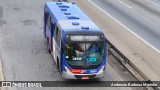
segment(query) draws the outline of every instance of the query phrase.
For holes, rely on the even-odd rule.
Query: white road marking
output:
[[[160,5],[157,4],[149,0],[146,0],[149,2],[157,6],[160,6]]]
[[[146,41],[135,33],[127,27],[120,22],[109,14],[102,9],[90,0],[89,1],[89,2],[96,6],[98,8],[110,17],[114,20],[125,28],[137,37],[141,40],[152,48],[159,53],[160,53],[160,51]]]
[[[130,8],[133,8],[120,0],[118,0],[119,2],[126,6]]]

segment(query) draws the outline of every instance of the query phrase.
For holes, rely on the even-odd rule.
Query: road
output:
[[[86,0],[80,0],[82,1],[76,0],[68,0],[76,2],[79,7],[89,16],[90,16],[93,21],[105,32],[106,36],[110,41],[116,47],[128,58],[151,80],[156,81],[156,80],[160,81],[160,69],[159,67],[160,63],[159,58],[160,60],[160,53],[158,52],[159,48],[159,26],[159,18],[160,20],[159,13],[159,9],[160,7],[153,4],[145,0]],[[154,46],[157,50],[157,51],[152,47],[150,46]],[[103,16],[106,15],[105,17]],[[145,42],[147,41],[148,43]]]
[[[60,81],[64,81],[58,72],[52,57],[48,52],[47,49],[47,45],[44,39],[43,34],[43,11],[44,3],[52,0],[15,0],[17,1],[9,0],[0,0],[0,55],[2,62],[2,66],[5,80],[8,81]],[[119,64],[112,56],[109,56],[107,61],[106,74],[104,78],[103,78],[99,80],[108,81],[128,81],[128,80],[132,81],[136,80],[127,70],[120,65]],[[56,87],[52,88],[45,88],[47,90],[71,90],[75,89],[80,90],[86,90],[90,89],[95,90],[99,89],[101,90],[106,89],[117,90],[129,90],[127,89],[135,90],[140,89],[138,90],[143,90],[143,88],[134,88],[108,87]],[[28,90],[28,88],[8,88],[10,90]],[[44,89],[42,88],[29,88],[31,90],[39,90]],[[107,18],[106,15],[102,16]]]
[[[142,1],[136,0],[116,0],[112,1],[108,0],[91,0],[95,3],[108,13],[113,17],[120,22],[125,26],[129,28],[130,30],[150,44],[160,53],[160,39],[159,41],[160,35],[160,30],[159,32],[160,25],[159,27],[160,21],[160,14],[159,7],[155,5],[153,5],[145,0],[140,0]]]

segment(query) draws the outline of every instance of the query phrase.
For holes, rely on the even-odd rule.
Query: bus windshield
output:
[[[70,41],[72,42],[67,42],[66,45],[66,61],[69,66],[74,69],[95,69],[99,67],[103,61],[104,59],[104,43],[103,41],[89,42],[83,42],[73,41],[75,42]]]

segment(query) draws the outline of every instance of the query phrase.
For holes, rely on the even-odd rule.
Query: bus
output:
[[[48,51],[51,53],[58,69],[63,78],[68,79],[91,79],[100,78],[104,76],[106,64],[106,56],[107,52],[106,47],[107,44],[105,40],[105,37],[102,31],[97,27],[93,21],[80,10],[74,2],[71,3],[67,2],[46,2],[44,8],[44,36],[47,42]]]

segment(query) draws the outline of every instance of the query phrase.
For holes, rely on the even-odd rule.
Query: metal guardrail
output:
[[[150,81],[137,67],[125,56],[112,44],[106,39],[106,41],[108,45],[107,44],[109,52],[122,64],[127,68],[131,68],[132,66],[133,69],[131,70],[135,69],[135,71],[136,71],[143,77],[136,78],[140,81]],[[132,72],[132,74],[136,75],[135,74],[135,73]],[[128,66],[130,65],[131,67]],[[130,72],[130,69],[129,70]]]
[[[124,66],[136,77],[138,81],[142,81],[143,82],[144,81],[150,83],[152,83],[152,81],[151,81],[147,78],[148,77],[144,75],[131,61],[118,50],[110,41],[106,39],[107,44],[108,48],[108,52],[109,50],[110,54],[113,54],[111,55],[117,59],[115,60],[117,60]],[[158,87],[145,87],[149,90],[160,90]]]

